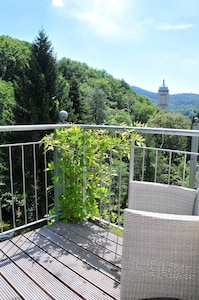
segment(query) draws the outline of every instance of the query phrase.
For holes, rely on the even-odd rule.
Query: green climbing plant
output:
[[[144,139],[138,134],[133,131],[118,132],[110,133],[106,130],[86,130],[74,125],[69,128],[59,129],[53,134],[45,136],[41,142],[44,143],[46,151],[57,151],[57,166],[59,171],[57,175],[53,177],[54,184],[61,185],[63,191],[59,196],[59,210],[61,213],[61,219],[67,222],[70,221],[82,220],[85,218],[93,218],[99,216],[99,203],[108,201],[109,186],[111,185],[112,177],[116,171],[111,166],[111,161],[113,157],[110,153],[114,153],[114,160],[119,152],[122,145],[123,151],[129,157],[131,141],[133,139],[142,144]],[[53,171],[55,167],[54,160],[48,164],[48,171]]]

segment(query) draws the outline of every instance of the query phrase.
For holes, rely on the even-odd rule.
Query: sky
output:
[[[37,36],[39,31],[44,29],[51,42],[56,56],[58,60],[64,57],[84,63],[93,68],[101,70],[105,70],[115,78],[125,80],[128,84],[142,88],[156,93],[164,80],[169,89],[170,94],[183,93],[199,93],[199,0],[193,0],[0,0],[0,35],[5,35],[22,40],[33,42]]]

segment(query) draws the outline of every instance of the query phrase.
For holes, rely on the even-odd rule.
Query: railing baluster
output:
[[[142,182],[144,179],[145,165],[145,148],[143,148],[143,152],[141,153],[143,153],[142,160],[142,172],[141,178]]]
[[[86,198],[86,187],[85,189],[87,180],[86,173],[86,166],[85,157],[86,145],[83,145],[82,149],[83,153],[83,166],[84,164],[83,168],[82,181],[82,199],[83,203],[85,202]]]
[[[37,221],[38,219],[38,202],[37,187],[37,174],[36,176],[37,172],[36,159],[36,155],[35,144],[32,145],[33,149],[33,162],[34,178],[34,189],[35,205],[35,217]]]
[[[0,203],[0,223],[1,233],[3,233],[3,222],[2,209],[1,200]]]
[[[169,163],[168,176],[168,184],[170,184],[171,168],[172,154],[172,152],[169,152]]]
[[[196,166],[197,174],[197,190],[199,187],[199,165]]]
[[[154,178],[154,182],[156,182],[157,178],[157,173],[158,159],[158,150],[156,150],[155,153],[155,169]]]
[[[26,190],[25,175],[25,168],[24,153],[24,145],[22,145],[21,147],[21,151],[22,167],[22,179],[23,191],[24,207],[25,222],[26,226],[28,222],[27,214],[27,210],[26,195]]]
[[[184,186],[186,174],[186,165],[187,159],[187,155],[185,152],[184,157],[184,159],[183,172],[182,184],[183,183],[182,185]]]
[[[118,226],[120,226],[120,215],[121,199],[121,193],[122,177],[122,151],[120,148],[120,160],[119,175],[119,184],[118,199],[118,217],[117,215],[118,221]]]
[[[47,166],[47,160],[46,151],[44,151],[44,174],[45,190],[45,204],[46,214],[47,216],[49,212],[48,203],[48,193],[47,189],[48,185],[47,172],[46,170]]]
[[[134,179],[134,166],[135,150],[135,145],[133,139],[131,143],[130,156],[129,171],[129,179],[130,181]]]
[[[16,223],[15,212],[15,208],[14,193],[13,178],[13,173],[12,158],[12,149],[10,145],[9,147],[9,161],[10,177],[10,188],[12,199],[12,212],[13,226],[14,230],[16,227]]]
[[[60,212],[59,209],[59,194],[60,196],[63,192],[64,186],[60,187],[60,179],[57,179],[59,180],[55,183],[54,184],[54,198],[55,212],[56,218],[57,220]],[[54,147],[53,155],[54,167],[54,176],[56,177],[61,175],[59,174],[62,174],[60,169],[58,165],[58,162],[59,154],[56,147]],[[64,180],[63,178],[62,182],[63,184],[63,180]]]
[[[111,224],[111,210],[112,198],[111,194],[112,186],[112,177],[111,180],[111,184],[109,184],[109,220],[108,220]],[[110,159],[109,164],[110,170],[109,174],[112,174],[112,161],[113,157],[112,148],[110,150]]]
[[[100,188],[100,195],[99,206],[100,220],[102,219],[103,215],[103,210],[104,206],[102,200],[102,192]],[[101,168],[99,169],[102,169],[102,158],[103,154],[101,152],[100,159],[100,164]],[[100,173],[101,178],[102,178],[102,174]],[[102,183],[102,180],[101,181]]]

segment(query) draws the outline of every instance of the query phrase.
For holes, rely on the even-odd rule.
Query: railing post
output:
[[[54,165],[54,174],[55,178],[57,178],[55,182],[54,183],[54,200],[55,208],[56,220],[58,220],[59,214],[59,197],[64,191],[64,186],[63,188],[64,183],[63,176],[61,176],[61,171],[58,165],[58,157],[59,155],[56,147],[54,147],[53,155]],[[68,116],[68,113],[64,110],[63,110],[59,112],[59,117],[62,124],[66,123],[66,120]],[[62,177],[62,181],[61,179]]]
[[[58,220],[59,210],[59,201],[60,189],[58,180],[57,179],[55,183],[54,181],[54,198],[55,210],[56,220]],[[58,167],[58,157],[57,148],[55,147],[53,152],[54,168],[54,177],[57,178],[59,174]]]
[[[130,152],[130,156],[129,171],[129,181],[132,181],[134,177],[134,141],[132,141],[131,146]]]
[[[192,154],[190,158],[190,177],[189,186],[190,188],[194,188],[195,186],[196,167],[197,163],[197,156],[194,154]],[[198,137],[196,136],[192,136],[191,145],[191,152],[196,153],[198,153]],[[194,122],[192,126],[192,129],[195,130],[199,130],[199,120],[197,116],[195,119],[194,117]]]
[[[131,144],[130,155],[129,170],[129,177],[128,192],[128,200],[129,202],[130,196],[130,183],[134,178],[134,139]],[[129,203],[128,202],[128,207],[129,207]]]

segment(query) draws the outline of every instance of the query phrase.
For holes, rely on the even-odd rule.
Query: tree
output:
[[[132,120],[130,115],[127,111],[123,110],[113,109],[109,109],[107,112],[107,120],[106,124],[113,125],[117,125],[132,126]]]
[[[91,90],[90,101],[90,113],[92,116],[93,123],[98,124],[103,124],[105,121],[106,115],[105,111],[106,111],[105,107],[106,99],[106,95],[103,90],[96,86]]]
[[[15,105],[14,92],[13,84],[0,79],[0,125],[9,125],[14,123],[14,120],[13,109]],[[1,196],[6,189],[6,184],[7,184],[11,183],[8,177],[8,169],[9,171],[8,163],[9,159],[8,158],[8,154],[5,148],[1,148],[0,151],[0,170],[1,168],[0,177],[0,187],[1,185],[0,197],[1,199]],[[1,144],[5,143],[5,139],[8,143],[8,139],[9,133],[3,132],[1,132],[0,137],[0,144]]]
[[[7,82],[11,82],[13,86],[14,90],[14,96],[16,104],[12,109],[12,113],[15,118],[16,123],[20,115],[21,115],[23,119],[24,111],[26,111],[26,107],[21,100],[23,92],[22,92],[26,83],[26,71],[29,64],[30,52],[30,44],[10,37],[4,36],[0,36],[0,78]]]
[[[59,106],[57,98],[57,92],[59,91],[58,99],[62,99],[60,88],[66,89],[66,85],[58,86],[61,81],[61,77],[58,77],[57,64],[51,44],[45,32],[41,30],[31,46],[30,59],[23,76],[23,85],[19,86],[18,91],[16,115],[16,122],[19,124],[57,123],[57,119]],[[37,187],[40,192],[40,198],[38,199],[39,211],[43,216],[45,212],[45,205],[44,201],[45,183],[44,173],[45,165],[43,158],[42,148],[38,148],[36,156],[38,165],[37,170]],[[38,132],[34,131],[31,135],[28,133],[20,133],[15,136],[15,140],[17,139],[21,141],[37,141],[41,139],[46,132]],[[33,178],[27,172],[26,177],[26,183],[29,188],[26,192],[29,198],[28,205],[28,209],[34,209],[34,200],[32,196],[32,186]],[[32,166],[32,152],[31,148],[27,148],[25,158],[25,162],[26,170],[31,170]],[[21,180],[20,175],[16,179],[17,187],[20,187]],[[19,169],[20,167],[20,161],[16,161],[15,167]]]
[[[57,82],[56,97],[55,102],[56,100],[56,106],[59,111],[63,109],[67,111],[69,115],[67,121],[72,122],[72,118],[73,112],[72,103],[70,99],[69,98],[69,94],[70,88],[69,84],[65,78],[59,73],[58,72]]]
[[[1,52],[0,59],[0,78],[5,81],[18,82],[18,81],[23,74],[27,66],[28,60],[30,53],[30,44],[27,42],[22,41],[6,36],[0,36],[0,54]]]
[[[73,122],[81,123],[83,117],[84,111],[84,106],[82,101],[80,100],[82,99],[80,95],[80,85],[78,80],[76,77],[72,76],[72,77],[70,80],[70,84],[69,94],[68,96],[72,105],[72,110],[73,115],[72,118]]]
[[[150,181],[153,180],[155,173],[154,167],[158,158],[157,182],[168,183],[168,171],[171,174],[170,183],[180,184],[181,180],[179,174],[182,174],[182,166],[184,163],[184,156],[178,153],[173,152],[171,157],[170,152],[166,151],[160,151],[157,153],[152,149],[146,151],[146,174],[145,179]],[[165,128],[186,129],[190,129],[191,125],[191,120],[184,116],[180,114],[170,113],[163,111],[159,111],[155,116],[150,118],[147,124],[148,127],[157,128]],[[189,141],[186,136],[172,136],[162,134],[164,135],[146,135],[146,146],[167,149],[186,151],[188,147]],[[171,163],[171,167],[170,172],[168,169],[168,167]],[[188,166],[188,159],[187,164]],[[155,156],[158,155],[158,157]]]
[[[147,123],[148,127],[159,128],[164,128],[185,129],[190,129],[191,127],[191,121],[189,118],[182,115],[178,113],[171,113],[163,111],[159,111],[156,115],[151,117]],[[164,135],[160,136],[154,135],[153,139],[156,146],[157,147],[159,147],[169,149],[187,150],[187,138],[182,136],[174,136]],[[151,144],[151,137],[149,143]]]
[[[158,108],[157,107],[149,98],[145,96],[141,96],[137,95],[134,103],[131,108],[134,119],[134,121],[143,123],[147,123],[147,122],[151,116],[154,116],[157,112]]]
[[[17,121],[19,123],[31,124],[48,123],[56,122],[57,120],[56,92],[57,90],[57,66],[51,43],[43,30],[41,30],[33,43],[31,47],[31,53],[29,65],[26,72],[26,81],[24,84],[23,90],[21,92],[21,101],[20,106],[26,108],[23,115],[20,115]]]
[[[16,104],[14,94],[14,90],[13,85],[11,82],[7,82],[1,79],[0,80],[0,125],[9,125],[14,123],[14,121],[13,108],[14,108]]]

